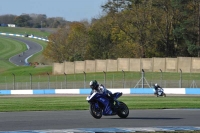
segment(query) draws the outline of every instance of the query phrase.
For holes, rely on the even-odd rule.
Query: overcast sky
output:
[[[38,14],[46,14],[48,18],[51,17],[63,17],[65,20],[70,21],[79,21],[84,19],[91,20],[91,18],[96,18],[100,16],[98,15],[102,15],[102,11],[101,6],[103,3],[104,5],[107,0],[0,0],[0,15],[12,14],[15,15],[20,15],[24,13],[27,14],[33,14],[31,13]]]

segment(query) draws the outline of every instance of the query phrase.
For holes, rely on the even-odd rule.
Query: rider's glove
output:
[[[107,94],[112,98],[114,98],[114,95],[111,93]]]

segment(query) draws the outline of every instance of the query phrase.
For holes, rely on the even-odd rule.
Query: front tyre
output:
[[[119,104],[118,112],[117,110],[117,115],[121,118],[126,118],[129,114],[129,109],[125,103],[121,102]]]
[[[90,108],[89,109],[90,113],[94,118],[99,119],[102,117],[102,109],[101,108],[96,106],[95,103],[90,103]]]

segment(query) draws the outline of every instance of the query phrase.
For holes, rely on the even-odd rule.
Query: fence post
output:
[[[30,76],[30,89],[32,89],[32,74],[30,73],[29,72]]]
[[[160,70],[161,74],[160,81],[161,79],[160,84],[162,86],[163,74],[161,69]]]
[[[122,69],[123,75],[123,89],[125,86],[125,73]]]
[[[180,68],[180,88],[182,88],[182,70]]]
[[[15,75],[16,74],[12,73],[13,77],[13,88],[15,91]]]
[[[144,79],[145,75],[144,77],[145,72],[142,68],[142,88],[144,88]]]
[[[106,87],[106,73],[107,72],[103,71],[104,75],[104,84]]]
[[[65,77],[65,87],[67,90],[67,75],[68,74],[64,73]]]
[[[83,70],[84,76],[84,88],[86,88],[86,74]]]
[[[50,87],[50,77],[48,72],[47,71],[48,79],[48,90]]]

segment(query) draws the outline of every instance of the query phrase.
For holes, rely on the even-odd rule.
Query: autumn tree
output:
[[[178,41],[177,44],[178,54],[179,52],[181,56],[199,56],[199,52],[200,48],[199,43],[199,34],[200,24],[199,26],[200,20],[200,1],[196,0],[182,0],[176,1],[178,0],[172,0],[172,6],[176,9],[174,13],[175,14],[176,14],[175,20],[178,21],[175,26],[174,32],[173,32],[176,39]]]
[[[83,23],[75,22],[70,25],[69,34],[67,38],[68,44],[68,51],[67,49],[68,56],[68,60],[73,61],[81,61],[85,59],[86,55],[86,50],[88,43],[88,38],[89,40],[88,34],[88,30],[86,26]]]
[[[88,36],[87,29],[82,23],[74,22],[76,23],[72,23],[69,27],[67,26],[64,28],[60,28],[57,32],[50,35],[48,44],[43,53],[46,58],[49,58],[56,62],[71,61],[84,60],[85,58],[86,49],[88,42]]]
[[[116,58],[115,53],[112,51],[115,44],[112,40],[111,32],[112,30],[112,18],[106,17],[103,17],[97,21],[93,22],[89,30],[89,44],[87,48],[87,52],[86,57],[88,59],[105,59],[112,58],[110,59]]]
[[[53,53],[58,57],[54,60],[58,60],[61,62],[65,60],[70,61],[92,59],[104,59],[129,58],[140,57],[144,58],[159,57],[195,56],[198,56],[200,49],[199,45],[200,45],[200,0],[110,0],[101,7],[106,14],[98,19],[93,19],[91,24],[85,24],[80,22],[72,23],[68,28],[64,28],[54,35],[50,36],[50,43],[52,46],[47,47],[49,51],[53,45],[57,50],[60,46],[59,52],[63,55]],[[50,57],[54,55],[46,54]]]
[[[44,49],[43,54],[45,57],[50,59],[56,62],[60,62],[61,63],[66,60],[67,60],[68,55],[66,51],[68,50],[68,44],[67,37],[69,33],[69,32],[67,28],[62,28],[57,31],[57,32],[52,34],[48,37],[49,41],[47,47]]]
[[[8,14],[6,15],[1,15],[0,18],[0,24],[13,24],[15,19],[15,17],[18,17],[16,15]]]
[[[31,22],[30,21],[32,20],[30,16],[26,14],[22,14],[24,15],[17,16],[14,21],[17,26],[22,27],[31,27]]]
[[[148,49],[151,45],[152,42],[151,31],[149,27],[150,26],[151,6],[151,1],[135,0],[112,0],[107,2],[104,6],[102,6],[104,11],[107,11],[109,17],[110,16],[114,20],[115,30],[116,28],[118,32],[119,33],[114,35],[119,37],[117,38],[123,38],[123,41],[118,40],[114,40],[120,43],[117,46],[122,54],[119,56],[126,55],[125,57],[146,57]]]

